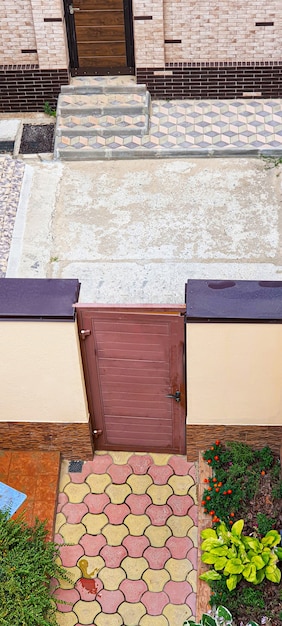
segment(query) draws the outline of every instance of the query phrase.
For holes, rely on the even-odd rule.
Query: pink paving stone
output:
[[[99,601],[100,595],[101,590],[103,589],[103,585],[101,580],[97,578],[91,579],[85,579],[81,578],[75,583],[75,588],[78,592],[82,601],[92,601],[96,599]],[[91,589],[91,582],[94,587],[93,592]]]
[[[63,567],[72,567],[76,566],[78,560],[83,554],[84,556],[84,550],[81,545],[77,545],[73,546],[62,546],[60,549],[60,554],[62,562]]]
[[[107,473],[107,471],[109,467],[113,462],[113,461],[112,457],[108,454],[104,455],[96,455],[91,463],[91,471],[90,473],[98,474],[102,474]]]
[[[141,597],[147,590],[147,586],[143,580],[136,581],[125,579],[120,584],[119,588],[123,593],[127,602],[131,602],[135,603],[139,602]]]
[[[169,464],[173,469],[176,475],[186,475],[188,474],[191,467],[191,466],[190,462],[189,464],[186,459],[180,456],[175,455],[170,458],[168,462]]]
[[[146,608],[148,614],[154,616],[161,615],[164,608],[169,602],[168,596],[163,592],[153,592],[147,591],[142,597],[142,602]]]
[[[123,523],[124,518],[130,513],[130,508],[125,504],[109,504],[105,507],[104,512],[107,516],[110,523],[114,525],[118,525]]]
[[[156,570],[163,569],[165,563],[171,556],[170,551],[165,547],[160,548],[148,547],[144,553],[144,557],[148,562],[150,568]]]
[[[101,551],[100,555],[104,559],[106,567],[111,568],[118,568],[122,560],[127,556],[127,552],[124,546],[104,546]]]
[[[198,523],[198,507],[194,504],[195,505],[191,506],[188,512],[189,517],[190,516],[196,526]]]
[[[101,534],[94,536],[89,534],[85,534],[80,540],[80,544],[83,548],[86,556],[97,556],[99,553],[102,547],[106,545],[106,541],[105,537]]]
[[[92,461],[88,461],[83,464],[81,472],[69,472],[69,475],[71,479],[72,483],[74,483],[78,484],[83,483],[89,474],[92,473]]]
[[[132,472],[132,468],[127,464],[123,465],[117,465],[113,464],[108,468],[107,473],[111,476],[113,484],[124,484],[129,476]]]
[[[197,570],[198,566],[198,552],[197,548],[194,547],[190,549],[187,554],[187,558],[191,563],[193,565],[193,569]]]
[[[196,614],[196,594],[197,593],[193,592],[187,597],[186,602],[186,603],[191,609],[192,615],[195,616]]]
[[[95,514],[97,514],[102,513],[106,505],[109,504],[110,500],[109,496],[107,494],[103,493],[104,494],[87,494],[84,499],[84,502],[88,508],[89,512]]]
[[[169,465],[159,466],[155,465],[151,465],[148,471],[148,473],[152,478],[154,482],[154,484],[158,485],[162,485],[166,484],[170,476],[174,473],[172,469]]]
[[[126,549],[128,553],[128,556],[137,558],[142,556],[145,550],[150,544],[149,539],[145,536],[138,536],[134,537],[129,535],[123,540],[123,544]]]
[[[54,596],[56,599],[57,603],[57,607],[60,612],[68,612],[72,611],[73,605],[73,604],[77,602],[80,598],[78,591],[75,589],[59,589],[54,592]],[[62,604],[58,601],[62,600],[67,603],[69,604]]]
[[[76,504],[72,503],[68,503],[63,506],[62,511],[62,512],[65,516],[68,523],[72,524],[76,524],[80,523],[83,517],[88,511],[88,507],[84,503]]]
[[[152,504],[147,508],[146,513],[149,517],[151,521],[152,524],[157,526],[161,526],[165,525],[167,520],[170,515],[172,515],[172,509],[167,505],[154,505]]]
[[[124,601],[124,597],[123,593],[119,590],[111,591],[105,589],[101,592],[101,596],[98,600],[102,608],[103,613],[112,614],[116,612],[119,605]]]
[[[193,548],[193,544],[192,540],[188,537],[170,537],[166,542],[166,546],[169,550],[173,559],[184,559],[191,548]]]
[[[167,504],[172,508],[173,512],[174,515],[179,516],[183,516],[187,515],[187,512],[190,506],[191,508],[194,502],[192,498],[188,495],[185,496],[173,495],[168,498]],[[189,514],[190,516],[190,511]]]
[[[142,494],[138,495],[134,494],[130,494],[126,499],[126,504],[130,507],[131,511],[132,514],[137,515],[143,515],[147,508],[152,502],[151,498],[146,494]]]
[[[148,470],[148,469],[153,463],[153,459],[148,455],[143,455],[141,456],[137,455],[133,455],[129,458],[128,463],[132,468],[134,473],[138,475],[146,474]]]
[[[192,587],[187,581],[179,582],[170,581],[165,584],[164,590],[167,594],[171,604],[184,604],[187,597],[192,591]]]
[[[57,513],[61,512],[62,507],[68,502],[68,498],[66,494],[64,493],[59,493],[58,497],[57,512]]]
[[[64,540],[62,536],[58,533],[56,534],[55,534],[54,538],[54,542],[57,544],[64,544]]]

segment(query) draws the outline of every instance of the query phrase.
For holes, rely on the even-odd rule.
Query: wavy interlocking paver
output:
[[[196,503],[195,466],[181,456],[164,454],[148,454],[116,452],[110,453],[98,452],[93,460],[83,464],[81,473],[68,472],[68,464],[63,461],[56,525],[56,540],[61,546],[61,560],[74,582],[62,582],[57,600],[67,600],[69,605],[58,604],[58,626],[122,626],[172,626],[195,614],[196,606],[197,566],[197,507]]]

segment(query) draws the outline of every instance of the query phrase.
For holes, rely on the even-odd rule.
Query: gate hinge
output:
[[[87,329],[86,330],[82,329],[81,331],[80,329],[80,335],[82,340],[85,340],[87,336],[91,335],[91,330]]]

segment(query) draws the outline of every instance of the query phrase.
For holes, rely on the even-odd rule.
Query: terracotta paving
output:
[[[14,515],[14,518],[23,513],[28,524],[33,525],[36,518],[47,521],[46,528],[48,529],[50,538],[53,536],[58,488],[60,465],[60,452],[54,452],[0,450],[0,481],[26,494],[27,498]]]
[[[93,461],[82,463],[77,472],[66,460],[62,464],[56,524],[55,540],[61,544],[61,561],[73,579],[73,583],[63,583],[56,596],[69,604],[58,604],[57,620],[60,626],[88,626],[93,623],[97,626],[180,626],[185,619],[195,614],[196,607],[197,553],[197,502],[195,464],[187,462],[186,457],[164,454],[142,454],[119,452],[96,452]]]

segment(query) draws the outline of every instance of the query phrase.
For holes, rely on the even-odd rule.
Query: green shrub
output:
[[[56,606],[50,592],[50,578],[69,580],[66,571],[55,562],[59,554],[59,546],[50,541],[46,540],[47,532],[45,528],[45,524],[37,520],[34,527],[29,527],[21,517],[15,520],[9,518],[8,512],[0,512],[0,626],[53,626],[57,624],[55,617]]]
[[[258,513],[257,515],[257,519],[258,531],[260,535],[264,535],[267,533],[272,529],[275,524],[275,519],[270,517],[263,513]]]
[[[281,499],[282,497],[282,480],[280,480],[272,489],[272,497],[274,498]]]

